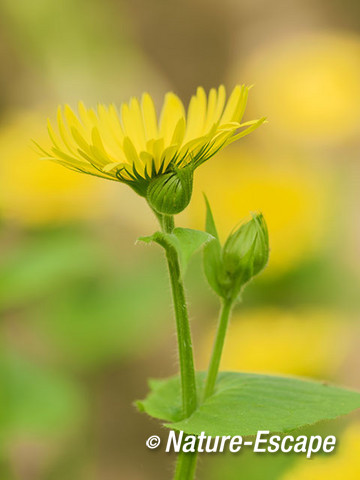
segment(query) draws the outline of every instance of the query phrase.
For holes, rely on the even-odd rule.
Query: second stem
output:
[[[221,312],[216,335],[206,380],[203,397],[203,400],[206,400],[213,393],[217,377],[222,353],[227,329],[231,311],[233,305],[233,301],[229,300],[223,300]]]

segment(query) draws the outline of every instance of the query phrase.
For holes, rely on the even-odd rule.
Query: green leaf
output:
[[[324,420],[329,420],[348,413],[360,407],[360,393],[323,383],[288,377],[281,377],[233,372],[223,372],[219,374],[214,394],[210,397],[187,419],[181,419],[181,404],[180,383],[178,377],[152,382],[152,391],[144,401],[138,402],[138,408],[151,416],[167,421],[166,427],[197,435],[204,431],[208,435],[215,436],[231,435],[241,435],[245,436],[256,435],[258,430],[268,430],[272,432],[285,432]],[[202,372],[197,374],[197,378],[200,396],[206,374]]]
[[[183,272],[185,272],[189,261],[193,254],[195,253],[203,246],[214,240],[213,235],[202,231],[179,227],[174,229],[172,233],[155,232],[153,235],[139,238],[138,240],[147,243],[155,242],[167,249],[168,248],[174,248],[178,253]]]
[[[204,193],[204,197],[206,206],[206,223],[205,225],[206,231],[216,238],[219,242],[219,238],[213,215],[211,209],[208,199]]]
[[[191,257],[203,246],[211,243],[214,238],[212,235],[206,232],[202,231],[185,228],[175,228],[172,234],[175,238],[173,239],[175,248],[177,248],[180,255],[180,259],[183,269],[185,270]]]
[[[221,280],[223,280],[225,276],[223,269],[221,256],[222,254],[222,248],[219,239],[214,219],[209,202],[206,196],[204,195],[206,206],[206,221],[205,225],[206,231],[214,237],[214,241],[208,243],[204,248],[204,269],[205,275],[210,286],[219,296],[224,297],[225,293],[221,285]]]

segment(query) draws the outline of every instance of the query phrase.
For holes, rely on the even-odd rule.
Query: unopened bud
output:
[[[254,276],[261,272],[268,262],[269,254],[269,247],[268,232],[266,224],[262,214],[254,214],[251,220],[243,224],[229,236],[224,246],[221,246],[214,219],[209,202],[205,196],[206,208],[206,231],[214,237],[214,241],[210,242],[204,248],[204,270],[209,284],[212,288],[221,298],[234,302],[238,297],[246,283]]]
[[[254,276],[261,272],[267,264],[269,256],[269,249],[268,230],[264,218],[262,214],[254,214],[252,219],[239,227],[236,231],[229,236],[223,248],[223,265],[226,272],[232,277],[236,277],[243,286],[246,283]]]

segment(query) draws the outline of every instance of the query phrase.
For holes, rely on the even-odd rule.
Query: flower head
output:
[[[43,156],[73,170],[129,184],[140,195],[145,196],[151,180],[160,176],[175,172],[188,166],[192,171],[211,157],[219,150],[234,141],[246,135],[263,123],[264,119],[241,123],[247,100],[249,88],[244,86],[236,86],[226,103],[226,94],[224,86],[220,86],[217,90],[211,89],[207,97],[203,88],[199,87],[191,100],[186,114],[182,101],[173,93],[166,93],[159,120],[151,96],[145,92],[140,103],[136,97],[121,105],[119,114],[114,105],[109,106],[99,105],[96,110],[85,108],[84,103],[79,103],[77,116],[67,104],[62,110],[59,106],[57,117],[58,131],[57,134],[48,120],[48,130],[52,145],[48,149],[38,146]]]

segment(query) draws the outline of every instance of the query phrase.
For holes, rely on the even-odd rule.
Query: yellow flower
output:
[[[280,479],[285,480],[358,480],[360,477],[360,459],[359,455],[360,447],[360,423],[356,422],[348,427],[339,438],[339,445],[331,456],[319,456],[315,457],[310,461],[305,459],[297,464]]]
[[[158,121],[153,101],[149,94],[144,94],[141,102],[133,97],[128,104],[122,104],[119,114],[114,106],[99,105],[96,111],[79,104],[78,117],[67,104],[63,110],[59,107],[57,116],[58,134],[48,121],[48,130],[52,145],[48,149],[37,146],[45,157],[73,170],[125,183],[131,186],[140,195],[145,196],[150,179],[190,165],[195,169],[228,144],[246,135],[262,124],[265,118],[240,124],[245,110],[249,88],[244,86],[236,86],[226,103],[226,94],[224,86],[220,86],[217,90],[211,89],[208,96],[200,86],[191,100],[186,114],[182,101],[173,93],[166,93],[163,107]]]

